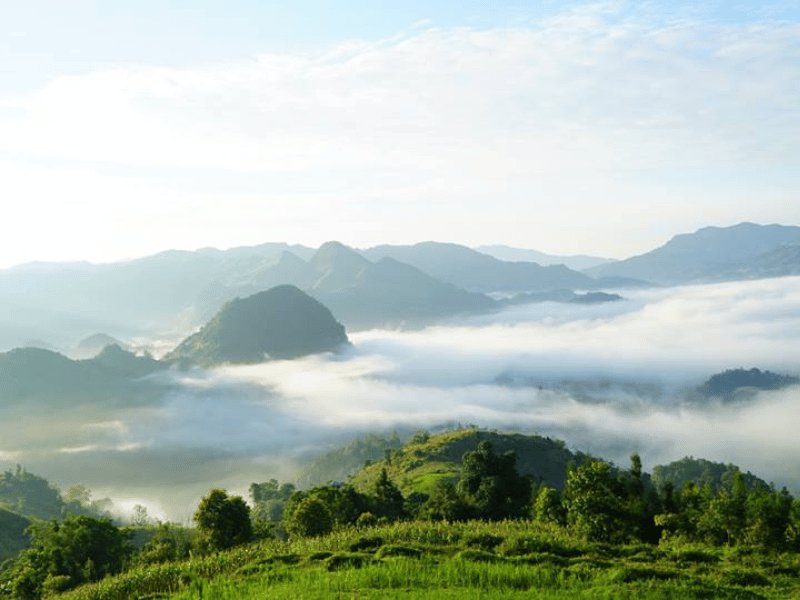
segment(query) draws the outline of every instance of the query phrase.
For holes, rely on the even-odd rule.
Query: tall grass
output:
[[[399,523],[379,528],[339,530],[324,538],[263,542],[216,555],[136,569],[62,595],[70,600],[118,600],[161,598],[217,600],[259,598],[338,598],[531,598],[625,598],[678,599],[709,598],[740,599],[800,597],[800,558],[796,555],[766,555],[741,551],[722,551],[701,546],[614,546],[588,543],[558,529],[527,522],[512,521],[496,523]]]

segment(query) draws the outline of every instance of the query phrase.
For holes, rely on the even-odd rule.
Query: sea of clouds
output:
[[[359,435],[468,425],[543,434],[565,440],[570,448],[596,454],[624,465],[631,451],[639,451],[647,469],[688,455],[736,464],[795,492],[800,488],[800,441],[795,424],[800,416],[800,386],[758,394],[752,401],[731,405],[693,402],[685,392],[719,371],[744,366],[800,375],[800,277],[625,292],[625,301],[591,306],[546,303],[523,306],[491,315],[467,317],[419,331],[372,330],[351,335],[352,347],[339,354],[317,355],[298,360],[160,374],[176,386],[159,404],[111,411],[75,406],[45,424],[21,412],[8,416],[18,425],[2,443],[3,459],[17,462],[65,487],[79,482],[125,506],[139,501],[160,517],[187,520],[202,495],[215,485],[245,495],[250,482],[276,478],[288,481],[305,461]]]

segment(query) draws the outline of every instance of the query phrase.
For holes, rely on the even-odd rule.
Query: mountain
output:
[[[357,329],[380,326],[399,327],[416,327],[423,326],[464,313],[486,312],[498,308],[499,304],[484,294],[468,292],[448,283],[444,283],[409,265],[387,258],[371,263],[362,258],[365,263],[360,271],[354,274],[351,285],[331,286],[335,280],[340,284],[344,281],[337,269],[333,270],[322,279],[323,289],[313,288],[309,292],[322,301],[350,327]],[[346,264],[343,270],[348,271],[353,264]]]
[[[349,342],[344,329],[325,306],[296,287],[289,285],[281,285],[242,299],[235,299],[225,304],[216,316],[196,333],[187,338],[176,348],[165,356],[164,360],[207,367],[225,363],[242,364],[261,362],[267,358],[288,359],[321,352],[332,351]]]
[[[98,333],[87,337],[80,341],[76,346],[69,350],[68,354],[71,358],[80,359],[91,358],[95,356],[105,348],[110,345],[116,345],[127,350],[129,350],[123,342],[113,337],[103,333]],[[26,345],[31,346],[31,344]]]
[[[800,239],[794,242],[777,247],[748,261],[748,262],[728,271],[724,275],[730,279],[752,279],[796,275],[800,275]]]
[[[435,242],[424,242],[409,246],[378,246],[362,251],[362,255],[371,260],[376,261],[386,257],[412,265],[432,277],[468,290],[487,292],[512,292],[541,291],[559,289],[587,289],[597,287],[597,283],[590,277],[561,265],[545,267],[532,262],[506,262],[461,245]]]
[[[147,257],[107,264],[75,263],[30,263],[0,270],[0,314],[7,315],[8,323],[0,323],[0,349],[18,347],[31,339],[42,339],[56,347],[66,347],[93,332],[103,331],[112,336],[130,339],[142,334],[195,326],[199,315],[216,312],[223,303],[215,294],[215,290],[239,283],[242,278],[254,277],[267,265],[272,265],[284,252],[292,252],[301,257],[310,257],[314,251],[303,246],[273,243],[256,246],[220,250],[209,248],[193,251],[171,250]]]
[[[790,274],[800,272],[800,265],[796,262],[799,252],[794,249],[800,241],[800,226],[760,225],[752,223],[742,223],[731,227],[707,227],[690,234],[682,234],[674,237],[664,245],[647,253],[620,261],[587,269],[585,273],[598,277],[616,276],[637,278],[662,284],[676,284],[694,281],[714,281]],[[764,275],[759,275],[759,264]],[[791,246],[787,251],[783,246]]]
[[[574,270],[578,271],[616,261],[612,259],[588,255],[553,255],[530,249],[522,249],[498,244],[493,245],[485,245],[474,248],[478,252],[492,256],[500,260],[510,262],[534,262],[543,266],[562,265]]]

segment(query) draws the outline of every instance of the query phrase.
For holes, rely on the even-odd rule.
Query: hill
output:
[[[777,374],[767,370],[763,371],[757,368],[745,369],[740,368],[725,371],[712,376],[701,385],[696,388],[697,393],[707,399],[717,397],[727,401],[749,399],[755,391],[767,390],[775,390],[800,383],[800,378],[792,376]]]
[[[120,405],[146,402],[164,389],[163,385],[140,379],[146,375],[167,368],[168,364],[146,357],[137,356],[116,346],[109,346],[94,359],[72,360],[56,352],[37,348],[19,348],[0,354],[0,387],[4,404],[9,405],[24,402],[63,406],[96,402]]]
[[[679,460],[674,461],[666,465],[658,465],[654,466],[651,477],[654,485],[659,488],[668,483],[672,484],[675,489],[681,489],[686,481],[691,481],[702,487],[707,483],[711,484],[714,490],[719,489],[722,485],[730,483],[733,473],[739,468],[734,465],[712,462],[701,458],[685,457]],[[757,484],[767,488],[769,484],[748,471],[744,475],[746,485],[750,488]]]
[[[777,276],[797,272],[796,253],[782,251],[783,246],[795,246],[800,239],[800,226],[760,225],[752,223],[742,223],[731,227],[706,227],[693,233],[677,235],[662,246],[644,254],[624,260],[587,269],[583,272],[593,276],[610,276],[638,278],[663,284],[671,284],[699,281],[731,280],[761,276]]]
[[[516,468],[520,474],[531,476],[534,481],[544,483],[555,489],[563,489],[569,462],[579,465],[588,457],[584,453],[569,451],[562,441],[534,435],[468,429],[433,435],[421,432],[399,449],[389,451],[384,459],[366,465],[349,480],[358,489],[369,489],[385,467],[389,476],[398,486],[405,496],[412,492],[430,493],[437,481],[457,478],[465,452],[475,450],[480,442],[489,441],[497,455],[512,450],[517,454]]]
[[[188,337],[176,348],[165,356],[165,360],[206,367],[227,363],[237,364],[258,363],[268,358],[289,359],[315,353],[335,350],[348,342],[344,327],[337,321],[326,307],[296,287],[289,285],[281,285],[243,299],[236,299],[226,303],[216,316],[196,333]]]

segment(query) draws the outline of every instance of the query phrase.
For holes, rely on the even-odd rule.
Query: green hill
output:
[[[237,298],[229,302],[199,331],[187,338],[164,358],[186,365],[208,367],[227,363],[244,364],[261,362],[268,358],[289,359],[311,354],[334,350],[348,342],[344,328],[323,305],[293,285],[281,285],[242,299]]]
[[[405,496],[412,492],[430,493],[437,481],[444,479],[455,479],[458,475],[464,453],[475,450],[480,442],[489,441],[497,455],[512,450],[517,453],[516,468],[520,474],[531,476],[534,481],[544,483],[555,489],[562,489],[566,478],[567,465],[572,462],[579,466],[588,456],[568,450],[562,441],[534,435],[467,429],[429,436],[419,432],[410,442],[398,449],[389,451],[384,459],[366,465],[349,480],[358,489],[369,489],[384,468]]]

